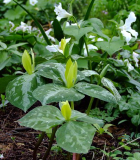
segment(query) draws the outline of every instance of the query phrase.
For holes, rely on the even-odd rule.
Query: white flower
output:
[[[140,55],[138,54],[134,52],[133,51],[133,55],[132,55],[135,62],[135,66],[138,67],[138,61],[139,61],[137,57]]]
[[[105,41],[101,38],[97,38],[96,40],[96,37],[91,35],[88,37],[93,39],[90,41],[94,42],[99,41]]]
[[[4,158],[3,154],[0,154],[0,159],[3,159]]]
[[[132,36],[136,37],[134,38],[137,39],[138,33],[134,30],[131,28],[131,24],[136,21],[136,17],[134,13],[135,12],[130,12],[129,16],[128,17],[125,21],[125,24],[123,26],[119,27],[121,30],[122,35],[126,38],[126,41],[129,46],[129,41],[131,40]]]
[[[30,4],[33,6],[37,3],[39,2],[36,0],[30,0]]]
[[[22,30],[23,32],[28,31],[30,34],[31,32],[32,27],[27,25],[26,23],[22,22],[21,21],[21,25],[19,27],[15,28],[15,31]]]
[[[50,51],[51,52],[59,52],[63,54],[65,46],[71,39],[72,38],[67,38],[69,39],[62,39],[60,43],[59,41],[59,45],[50,45],[46,46],[46,49]],[[64,42],[65,41],[65,43],[61,43]],[[62,45],[63,45],[63,46],[62,47]]]
[[[124,62],[126,65],[128,69],[128,72],[132,71],[133,69],[134,71],[134,68],[128,60],[129,59],[125,59]]]
[[[62,4],[60,2],[58,6],[55,6],[54,12],[56,13],[57,17],[56,17],[59,22],[62,18],[67,18],[72,16],[73,15],[67,12],[67,11],[62,8]]]
[[[14,27],[15,26],[13,22],[9,21],[9,24],[11,24],[10,32],[12,32],[12,30]]]
[[[45,32],[47,36],[51,41],[55,42],[55,38],[49,35],[50,33],[53,29],[51,27],[49,30],[45,31]]]
[[[87,47],[88,47],[88,51],[93,50],[97,50],[99,49],[95,46],[91,44],[88,44]],[[85,45],[85,43],[83,47],[84,49],[84,55],[86,58],[87,54],[87,50]]]
[[[10,0],[4,0],[3,3],[7,4],[12,1]]]

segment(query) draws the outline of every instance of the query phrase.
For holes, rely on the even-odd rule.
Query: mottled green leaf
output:
[[[36,75],[34,74],[30,75],[24,75],[19,77],[15,79],[9,83],[6,89],[6,97],[12,105],[13,105],[21,109],[25,112],[36,102],[36,99],[33,97],[32,92],[33,92],[35,88],[36,90],[37,84]]]
[[[66,123],[59,128],[56,133],[56,138],[57,144],[65,150],[69,152],[76,153],[87,153],[90,148],[92,141],[93,138],[96,131],[96,129],[91,125],[86,123],[73,121],[71,121]]]
[[[82,93],[86,95],[100,99],[104,101],[109,102],[116,103],[116,100],[114,96],[107,90],[100,86],[94,84],[90,84],[85,82],[79,82],[79,83],[75,85],[76,90],[77,90]]]
[[[84,98],[84,95],[78,92],[73,88],[67,88],[61,85],[53,84],[48,84],[41,86],[36,89],[33,93],[34,97],[42,103],[43,105],[48,104],[52,102],[57,102],[69,100],[67,101],[76,101],[80,100]]]
[[[20,125],[23,126],[29,127],[35,129],[35,130],[46,131],[48,129],[53,127],[54,126],[62,124],[65,120],[61,113],[59,109],[55,107],[50,105],[45,105],[47,106],[41,106],[36,108],[32,110],[19,120]]]
[[[118,102],[121,98],[120,94],[119,93],[114,85],[111,80],[108,79],[104,77],[101,79],[101,82],[106,88],[110,90],[110,91],[115,97]]]

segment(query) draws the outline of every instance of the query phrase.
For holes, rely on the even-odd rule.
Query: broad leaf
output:
[[[37,69],[38,70],[37,74],[50,79],[57,80],[57,81],[60,80],[66,83],[65,80],[65,69],[64,65],[63,65],[60,63],[43,63],[39,65],[38,64]]]
[[[80,100],[84,98],[84,95],[78,92],[73,88],[67,88],[61,85],[53,84],[47,84],[42,86],[41,86],[36,89],[33,93],[33,96],[43,104],[43,105],[48,104],[54,102],[67,101],[65,100],[72,101],[76,101]]]
[[[83,94],[93,97],[100,99],[104,101],[109,102],[116,103],[116,100],[114,96],[108,91],[100,86],[92,84],[90,84],[85,82],[81,82],[75,85],[76,90],[77,90]]]
[[[65,150],[69,152],[76,153],[87,153],[90,148],[94,134],[95,134],[96,130],[92,125],[86,123],[73,121],[71,121],[66,123],[59,128],[56,133],[56,138],[57,144]]]
[[[118,102],[121,98],[121,97],[119,93],[112,82],[112,81],[104,77],[101,79],[101,82],[106,88],[110,90],[110,91],[115,97]]]
[[[97,118],[93,118],[86,115],[86,116],[81,118],[81,117],[77,119],[77,120],[81,121],[92,124],[97,124],[101,127],[102,127],[104,123],[103,120]]]
[[[47,106],[41,106],[36,108],[32,110],[19,120],[20,125],[23,126],[29,127],[35,129],[35,130],[46,131],[48,129],[53,127],[54,126],[62,124],[65,120],[62,115],[59,109],[55,107],[50,105],[45,105]]]
[[[85,76],[86,77],[87,77],[94,75],[98,75],[96,76],[100,75],[95,71],[91,70],[84,70],[82,71],[81,71]]]
[[[11,104],[21,109],[25,112],[36,102],[36,99],[33,97],[32,92],[36,89],[37,85],[36,75],[34,74],[30,75],[24,75],[19,77],[15,79],[9,83],[6,89],[6,96],[8,100],[9,100]]]
[[[121,48],[124,44],[124,41],[122,40],[118,37],[113,37],[110,41],[106,41],[98,42],[96,44],[98,48],[100,48],[105,51],[111,56],[117,51],[121,49]]]
[[[92,27],[78,28],[78,26],[69,26],[64,29],[64,33],[67,35],[74,36],[77,41],[79,41],[80,38],[87,33],[91,31],[92,31],[93,28]]]

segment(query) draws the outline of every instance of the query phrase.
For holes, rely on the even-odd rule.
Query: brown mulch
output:
[[[17,121],[19,119],[25,115],[25,113],[21,110],[9,104],[4,109],[0,108],[0,154],[4,154],[4,160],[32,160],[32,156],[34,148],[35,145],[38,139],[39,134],[41,134],[41,132],[25,127],[19,125]],[[127,134],[129,130],[125,128],[118,128],[115,126],[109,127],[109,131],[113,134],[114,138],[113,138],[106,134],[100,135],[94,137],[92,146],[94,146],[103,150],[105,145],[106,145],[106,151],[109,152],[115,148],[119,147],[118,146],[118,138],[122,135]],[[65,151],[61,151],[57,152],[51,151],[50,155],[48,159],[49,160],[67,160],[67,152]],[[37,159],[41,160],[48,147],[48,140],[47,136],[45,136],[38,150]],[[92,160],[92,157],[94,157],[95,153],[94,154],[94,148],[92,152],[92,149],[87,155],[83,155],[80,157],[84,157],[88,160]],[[103,155],[103,153],[99,151],[96,154],[96,158],[94,158],[93,159],[100,160]],[[35,106],[31,108],[31,109],[35,107]]]

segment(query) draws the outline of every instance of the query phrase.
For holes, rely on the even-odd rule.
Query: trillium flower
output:
[[[60,44],[58,45],[50,45],[46,46],[46,49],[50,51],[51,52],[59,52],[63,54],[64,52],[65,47],[67,43],[71,40],[71,38],[65,39],[65,38],[60,40],[62,41],[58,43]]]
[[[19,27],[15,28],[15,31],[22,30],[23,32],[28,31],[30,34],[31,32],[32,26],[28,26],[26,23],[22,22],[21,21],[21,25]]]
[[[47,36],[51,41],[55,42],[55,38],[49,35],[50,33],[53,29],[51,27],[49,30],[45,31],[45,32]]]
[[[58,6],[55,6],[54,12],[55,12],[57,16],[56,18],[59,22],[62,18],[67,18],[72,16],[73,15],[67,12],[67,11],[62,8],[62,4],[60,2]]]
[[[70,120],[71,116],[71,111],[72,113],[71,108],[68,101],[64,102],[60,102],[62,103],[61,112],[62,114],[66,121],[67,119],[67,121]]]
[[[74,62],[71,61],[71,59],[69,59],[66,64],[65,76],[66,82],[66,87],[69,88],[73,87],[76,81],[77,77],[77,70],[78,66],[77,68],[77,62],[76,61]]]
[[[138,61],[139,61],[137,57],[140,55],[138,54],[134,52],[133,51],[133,56],[132,54],[133,59],[135,62],[135,66],[138,67]]]
[[[128,72],[132,71],[133,69],[134,71],[134,68],[128,60],[129,59],[125,59],[124,62],[126,65],[128,69]]]
[[[88,47],[88,51],[93,50],[97,50],[99,49],[95,46],[91,44],[88,44],[87,47]],[[87,50],[85,45],[85,43],[83,47],[84,49],[84,55],[85,57],[89,55],[87,55]]]
[[[39,2],[36,0],[30,0],[30,4],[33,6],[37,3]]]
[[[4,0],[3,3],[7,4],[12,1],[10,0]]]
[[[131,28],[131,24],[136,21],[136,17],[134,13],[135,12],[130,12],[129,16],[128,17],[125,21],[125,24],[123,26],[119,27],[121,30],[122,35],[126,38],[126,41],[129,46],[129,42],[132,38],[132,36],[136,37],[134,38],[137,39],[138,33],[134,30]]]

